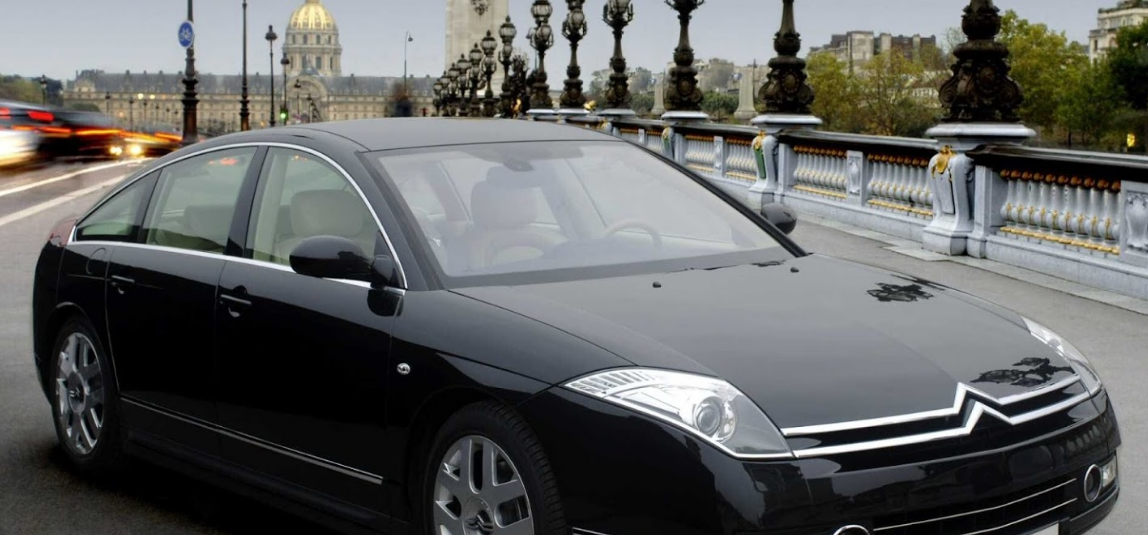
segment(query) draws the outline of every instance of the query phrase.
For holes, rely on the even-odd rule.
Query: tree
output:
[[[1122,91],[1112,75],[1109,64],[1105,62],[1095,64],[1083,63],[1066,72],[1062,89],[1058,97],[1059,103],[1056,113],[1057,122],[1066,130],[1068,147],[1075,143],[1074,137],[1078,134],[1080,144],[1086,146],[1096,146],[1102,144],[1107,136],[1116,131],[1116,120],[1125,112]]]
[[[702,110],[711,116],[714,120],[719,122],[723,121],[734,113],[739,106],[739,101],[738,97],[725,92],[713,91],[704,94],[702,105]]]
[[[925,104],[926,99],[935,98],[935,87],[926,77],[923,65],[908,59],[895,51],[884,51],[865,64],[857,79],[857,103],[864,113],[868,132],[877,135],[919,137],[938,121],[937,110]]]
[[[834,54],[824,52],[813,54],[809,57],[807,66],[808,82],[816,92],[816,98],[812,106],[814,115],[822,119],[826,130],[844,132],[860,132],[863,124],[856,105],[857,95],[856,80],[848,74],[846,64],[838,60]]]
[[[38,84],[30,80],[17,76],[0,76],[0,99],[26,102],[39,104],[43,98],[42,90]]]
[[[1148,20],[1140,25],[1120,30],[1117,36],[1117,47],[1107,53],[1113,79],[1123,90],[1127,101],[1134,110],[1148,110]]]
[[[712,91],[721,91],[726,89],[731,83],[733,79],[735,70],[735,66],[733,62],[722,59],[714,58],[709,61],[709,63],[699,76],[699,85],[702,90],[707,92]]]
[[[101,112],[102,110],[96,104],[86,103],[72,103],[68,104],[67,108],[71,110],[90,112]]]
[[[1021,87],[1025,97],[1019,112],[1026,124],[1051,131],[1055,126],[1066,72],[1077,69],[1089,60],[1085,52],[1069,40],[1064,32],[1054,32],[1043,24],[1035,24],[1018,16],[1015,11],[1008,10],[1002,18],[1002,28],[999,39],[1011,52],[1011,75]]]
[[[653,95],[649,93],[633,94],[631,104],[633,110],[640,116],[646,116],[652,111],[655,100]]]
[[[635,95],[653,90],[653,74],[650,70],[639,67],[634,69],[630,77],[630,92]]]

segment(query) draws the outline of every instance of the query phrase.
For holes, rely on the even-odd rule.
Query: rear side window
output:
[[[77,226],[76,241],[132,241],[138,236],[140,216],[145,196],[150,192],[155,179],[155,174],[137,181],[117,193],[98,208]]]
[[[242,184],[256,152],[255,146],[214,152],[194,157],[164,168],[157,184],[144,225],[145,244],[220,254],[224,252]]]

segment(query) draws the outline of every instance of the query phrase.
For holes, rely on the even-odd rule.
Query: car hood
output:
[[[1075,373],[1068,362],[1030,334],[1018,315],[957,291],[917,279],[822,256],[808,256],[777,265],[750,265],[718,269],[509,287],[463,288],[456,292],[543,322],[604,348],[638,366],[679,370],[724,378],[757,402],[781,429],[878,418],[951,408],[961,383],[997,400],[1071,378]]]

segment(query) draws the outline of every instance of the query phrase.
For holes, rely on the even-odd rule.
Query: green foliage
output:
[[[1080,144],[1088,147],[1115,146],[1119,141],[1115,139],[1121,130],[1116,127],[1119,118],[1127,113],[1121,89],[1116,83],[1108,63],[1102,62],[1094,65],[1087,63],[1075,65],[1065,73],[1061,90],[1058,95],[1059,104],[1056,113],[1057,122],[1066,132],[1066,141],[1069,146]]]
[[[886,51],[850,75],[847,66],[831,54],[816,54],[810,57],[807,69],[810,84],[818,94],[813,106],[814,114],[823,120],[827,130],[880,135],[919,137],[939,120],[939,111],[935,104],[938,81],[932,80],[922,63],[909,60],[900,54]]]
[[[1027,125],[1041,128],[1048,131],[1056,126],[1058,109],[1060,108],[1066,74],[1079,69],[1089,61],[1086,52],[1069,40],[1064,32],[1054,32],[1043,24],[1035,24],[1018,16],[1015,11],[1008,10],[1002,18],[1002,30],[998,39],[1007,46],[1011,54],[1012,76],[1021,86],[1025,99],[1018,113]]]
[[[68,109],[77,111],[94,112],[99,112],[103,111],[97,105],[90,103],[71,103],[67,105]]]
[[[1124,91],[1126,100],[1136,110],[1148,110],[1148,20],[1140,25],[1122,29],[1117,36],[1117,48],[1109,51],[1108,58],[1113,79]]]
[[[655,100],[654,95],[650,93],[633,94],[631,105],[633,110],[640,116],[645,116],[649,114],[653,108]]]
[[[704,99],[702,103],[702,110],[709,115],[716,121],[723,121],[737,110],[739,103],[738,97],[725,92],[711,91],[704,94]]]
[[[863,128],[856,106],[858,88],[856,79],[848,74],[846,64],[840,61],[831,53],[820,53],[809,56],[807,67],[808,82],[817,94],[812,107],[813,114],[823,120],[825,129],[830,131],[849,132],[862,132]]]
[[[18,76],[4,76],[0,75],[0,99],[5,100],[12,100],[38,104],[42,102],[43,94],[39,84]]]

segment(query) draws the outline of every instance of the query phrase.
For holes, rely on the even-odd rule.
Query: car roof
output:
[[[315,130],[330,133],[350,140],[371,151],[483,143],[506,143],[536,141],[620,141],[616,138],[593,130],[571,125],[561,125],[554,123],[518,120],[464,119],[440,118],[392,118],[320,123],[293,126],[276,129],[283,134],[294,130]]]

